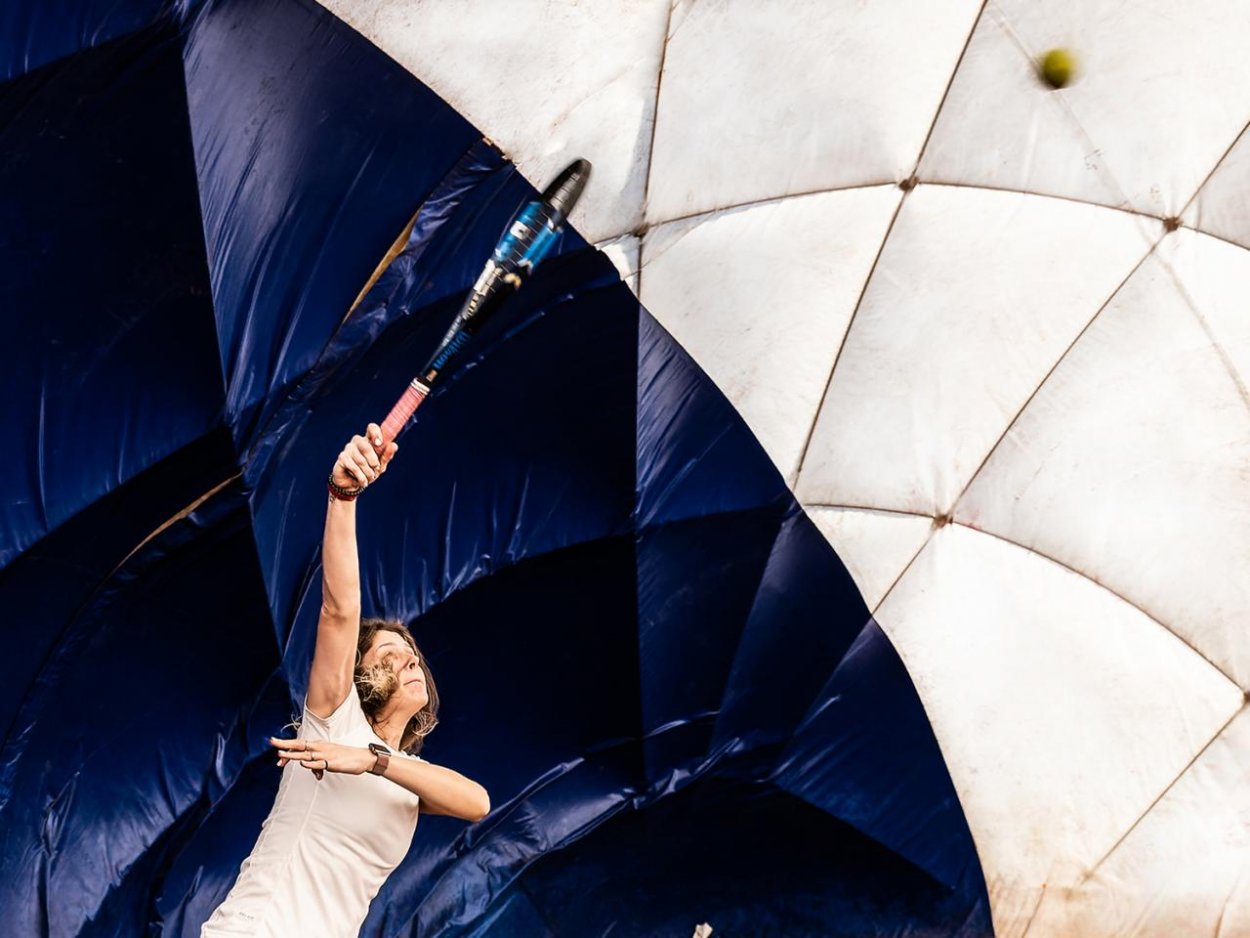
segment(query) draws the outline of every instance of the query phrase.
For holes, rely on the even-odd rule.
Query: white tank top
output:
[[[355,938],[367,914],[370,902],[409,849],[418,821],[419,797],[391,781],[371,774],[355,775],[326,772],[320,780],[298,763],[285,765],[276,798],[250,856],[244,860],[233,888],[201,929],[201,938],[246,935],[255,938],[290,938],[297,935],[330,938]],[[367,721],[354,683],[348,697],[327,720],[310,713],[305,703],[299,739],[326,740],[361,747],[381,741]],[[423,759],[396,752],[394,758]]]

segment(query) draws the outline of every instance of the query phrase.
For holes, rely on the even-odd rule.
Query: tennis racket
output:
[[[582,193],[591,169],[591,163],[579,158],[563,169],[535,201],[527,203],[512,219],[443,339],[419,373],[414,377],[381,425],[382,447],[394,440],[430,392],[439,375],[502,300],[516,290],[557,243],[557,237],[565,221]]]

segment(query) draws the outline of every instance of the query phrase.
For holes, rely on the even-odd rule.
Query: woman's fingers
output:
[[[366,484],[374,480],[378,474],[358,452],[351,454],[352,465],[356,468],[357,474]]]
[[[392,442],[384,445],[380,427],[375,423],[369,423],[365,436],[359,435],[353,436],[340,454],[339,459],[345,473],[364,485],[374,481],[384,471],[388,462],[394,455],[398,447]]]
[[[368,444],[360,437],[354,437],[340,455],[340,460],[346,472],[359,483],[365,485],[377,478],[378,472],[370,463],[364,451],[368,449]],[[377,457],[373,455],[373,460],[377,462]]]
[[[324,755],[318,754],[316,743],[305,739],[286,740],[270,736],[270,744],[278,750],[278,766],[284,768],[289,763],[294,762],[312,771],[317,778],[321,779],[329,766],[328,760]]]
[[[284,755],[279,758],[278,765],[281,768],[285,768],[288,763],[294,763],[310,770],[318,779],[322,778],[325,772],[328,768],[328,760],[320,757],[314,758],[301,759],[290,755]]]
[[[355,436],[351,441],[358,455],[364,459],[365,463],[373,469],[377,469],[380,465],[380,460],[377,453],[368,440],[360,436]]]
[[[305,739],[294,739],[288,740],[270,736],[270,744],[279,751],[279,758],[294,759],[311,758],[313,753],[318,747],[316,742]]]
[[[384,471],[389,463],[396,453],[398,448],[398,444],[394,442],[390,442],[385,447],[381,455],[382,471]]]
[[[366,475],[370,482],[375,480],[381,471],[381,462],[369,443],[362,437],[356,436],[350,445],[354,462]]]
[[[371,423],[366,427],[366,436],[354,435],[339,455],[336,465],[344,476],[361,486],[366,486],[377,479],[386,469],[389,462],[397,452],[398,444],[391,442],[383,444],[381,430],[378,424]]]
[[[339,456],[338,462],[344,473],[350,478],[361,484],[367,484],[368,479],[363,469],[357,464],[355,452],[350,447],[345,449]]]

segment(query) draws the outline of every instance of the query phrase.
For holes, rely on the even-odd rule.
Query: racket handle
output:
[[[393,441],[407,423],[412,415],[428,394],[428,388],[417,380],[410,383],[380,426],[384,446]]]

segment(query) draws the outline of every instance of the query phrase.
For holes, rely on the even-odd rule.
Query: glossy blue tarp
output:
[[[1,347],[11,468],[0,513],[0,725],[0,932],[6,935],[196,935],[250,849],[279,781],[264,743],[290,719],[303,691],[320,597],[318,554],[328,468],[344,439],[384,413],[443,331],[510,213],[534,190],[468,122],[329,12],[302,0],[124,4],[28,1],[0,13],[6,82],[0,85],[0,298],[9,340]],[[424,754],[485,784],[493,812],[478,824],[425,815],[409,855],[374,902],[364,935],[687,935],[704,920],[726,935],[988,935],[989,913],[974,847],[926,717],[904,668],[847,575],[730,404],[634,298],[608,261],[570,230],[557,254],[483,330],[403,435],[393,469],[359,504],[364,610],[409,620],[440,683],[444,718]],[[352,302],[414,212],[407,246],[355,308]]]

